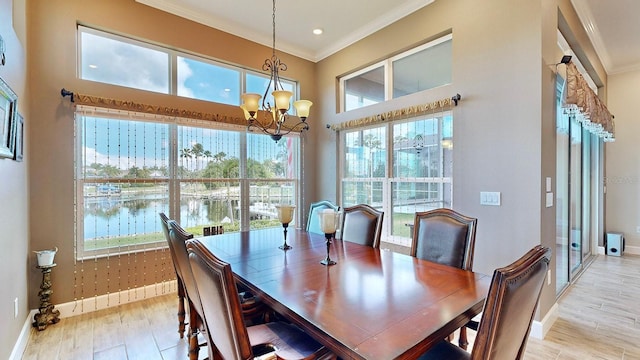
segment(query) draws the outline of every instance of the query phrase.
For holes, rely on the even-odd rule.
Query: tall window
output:
[[[342,136],[341,167],[342,186],[341,190],[343,207],[350,206],[361,203],[366,203],[385,212],[384,224],[386,241],[408,245],[411,236],[410,227],[413,223],[415,212],[452,206],[452,177],[453,163],[452,159],[453,139],[452,114],[448,111],[430,114],[399,122],[395,122],[372,128],[345,131]]]
[[[342,111],[348,111],[406,95],[448,84],[452,82],[452,34],[440,38],[345,76],[340,79],[342,101],[341,105]]]
[[[266,135],[247,133],[245,129],[195,120],[152,117],[146,115],[93,109],[89,111],[79,110],[76,115],[77,135],[77,194],[76,215],[78,257],[127,252],[166,244],[160,228],[158,213],[163,212],[175,219],[188,231],[197,235],[205,233],[205,228],[221,228],[226,232],[265,227],[279,226],[275,205],[283,203],[295,204],[298,190],[298,167],[299,137],[286,137],[276,143]]]

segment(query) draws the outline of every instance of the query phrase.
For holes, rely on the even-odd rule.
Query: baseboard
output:
[[[177,292],[177,280],[171,280],[166,282],[123,291],[116,293],[112,293],[65,303],[55,305],[55,309],[59,310],[61,319],[112,307],[160,296],[171,294]],[[23,326],[19,336],[10,355],[9,360],[20,360],[27,346],[33,324],[33,318],[38,313],[39,309],[33,309],[30,312]]]
[[[636,255],[640,255],[640,247],[636,246],[625,246],[624,250],[624,254],[625,253]]]
[[[9,360],[20,360],[25,350],[28,343],[33,322],[34,315],[39,311],[35,310],[31,310],[29,313],[21,330],[18,338],[16,342],[10,355]]]
[[[547,313],[544,318],[540,321],[533,321],[530,332],[530,336],[537,339],[543,339],[549,331],[557,319],[559,315],[558,314],[558,306],[556,302]]]
[[[177,292],[177,281],[173,280],[162,283],[106,294],[55,305],[55,307],[60,313],[60,318],[66,318],[125,304],[130,303]]]

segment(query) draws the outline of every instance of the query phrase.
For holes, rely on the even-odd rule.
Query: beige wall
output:
[[[61,98],[59,89],[64,88],[76,92],[118,99],[126,99],[141,103],[184,108],[200,111],[242,116],[241,110],[236,107],[124,88],[81,80],[76,77],[76,23],[110,31],[254,69],[260,69],[265,59],[271,57],[271,49],[154,9],[131,0],[90,1],[78,0],[51,0],[29,2],[29,54],[39,54],[30,58],[29,69],[32,99],[38,99],[32,105],[32,117],[30,178],[31,210],[30,217],[31,243],[33,248],[51,248],[55,245],[60,249],[56,257],[57,267],[53,273],[53,302],[57,304],[93,295],[94,285],[100,294],[123,288],[141,286],[170,276],[171,262],[162,260],[164,254],[153,254],[144,260],[138,257],[136,269],[127,268],[126,261],[119,269],[116,261],[111,261],[110,270],[106,270],[106,260],[99,260],[97,275],[93,271],[93,265],[84,265],[84,281],[88,291],[84,295],[74,287],[74,277],[80,277],[81,265],[77,266],[75,276],[73,247],[74,235],[73,138],[73,109],[68,99]],[[315,102],[312,83],[314,76],[314,63],[283,54],[280,58],[290,67],[285,76],[300,81],[303,96]],[[112,279],[107,290],[106,273],[139,274],[142,266],[146,266],[148,274],[143,280],[139,278],[133,283]],[[31,308],[36,308],[38,299],[36,286],[29,286]],[[39,275],[36,270],[30,270],[29,285],[35,285]],[[308,119],[314,128],[314,116]]]
[[[637,148],[640,140],[640,123],[634,106],[640,99],[640,71],[634,71],[609,76],[609,97],[608,108],[615,116],[616,141],[607,145],[606,182],[607,186],[606,221],[605,231],[614,232],[624,232],[627,247],[634,247],[636,252],[640,249],[640,235],[636,230],[640,223],[640,153]]]
[[[555,69],[557,51],[558,8],[563,12],[568,28],[576,33],[575,44],[579,46],[586,37],[568,0],[515,2],[510,0],[496,0],[481,2],[470,0],[436,1],[436,2],[318,63],[318,93],[321,98],[321,119],[331,124],[451,96],[459,92],[463,99],[454,112],[454,209],[479,219],[474,265],[474,270],[487,273],[514,260],[537,243],[555,249],[555,207],[544,207],[545,177],[552,177],[555,192]],[[337,114],[336,83],[339,76],[448,32],[453,33],[453,83],[449,85],[347,113]],[[318,180],[316,197],[339,200],[336,157],[336,134],[327,130],[319,134],[318,161],[327,169],[323,178]],[[541,303],[541,317],[549,310],[555,301],[555,281],[544,287]],[[480,206],[480,191],[499,191],[502,195],[502,206]],[[603,69],[594,57],[596,69]],[[593,54],[588,45],[585,54]]]
[[[8,159],[0,159],[0,174],[3,178],[0,182],[0,228],[2,229],[0,259],[0,283],[2,287],[0,294],[0,353],[0,358],[8,359],[29,312],[27,288],[33,284],[27,281],[29,249],[28,236],[28,213],[27,169],[30,155],[27,148],[23,162],[18,162]],[[25,130],[28,132],[32,125],[29,110],[29,100],[27,96],[26,49],[24,1],[0,0],[0,33],[5,43],[6,66],[0,66],[0,76],[18,96],[18,109],[25,119]],[[19,315],[14,319],[14,301],[17,297]]]

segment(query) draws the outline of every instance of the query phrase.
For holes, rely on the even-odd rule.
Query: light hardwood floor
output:
[[[640,256],[628,255],[617,257],[599,255],[559,302],[559,317],[544,340],[530,338],[525,359],[537,360],[564,359],[586,360],[591,359],[640,359]],[[176,304],[176,295],[166,295],[66,319],[42,332],[33,329],[23,359],[115,359],[144,359],[187,360],[187,343],[177,335]],[[206,358],[206,349],[201,349],[200,358]],[[468,331],[472,341],[474,332]]]

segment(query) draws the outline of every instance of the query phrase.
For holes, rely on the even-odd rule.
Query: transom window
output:
[[[429,89],[452,83],[452,34],[440,38],[345,76],[340,79],[341,105],[341,111],[348,111]]]
[[[240,96],[244,92],[253,92],[263,94],[269,79],[268,75],[213,60],[184,53],[163,47],[85,27],[79,25],[79,77],[83,79],[167,94],[238,106],[241,102]],[[294,92],[293,102],[297,94],[297,83],[291,80],[281,79],[284,89]]]

